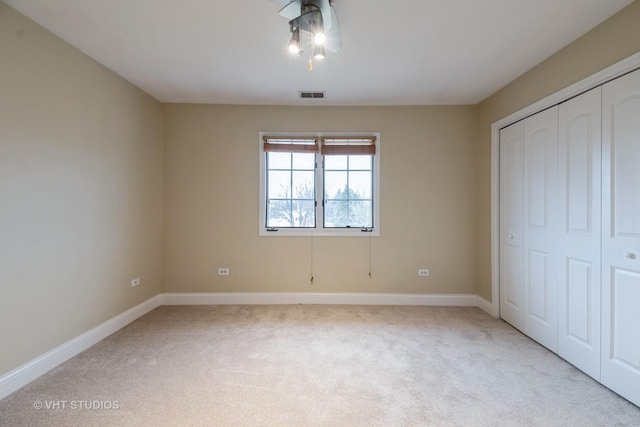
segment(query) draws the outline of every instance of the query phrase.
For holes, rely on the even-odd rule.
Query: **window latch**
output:
[[[372,232],[373,230],[373,228],[371,227],[363,227],[362,229],[361,227],[361,232]]]
[[[266,231],[271,232],[277,232],[278,230],[278,228],[272,227],[268,228],[267,227]]]

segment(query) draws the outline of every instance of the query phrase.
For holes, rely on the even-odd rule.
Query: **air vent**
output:
[[[307,99],[321,99],[325,97],[325,93],[324,92],[310,91],[300,91],[299,94],[300,98]]]

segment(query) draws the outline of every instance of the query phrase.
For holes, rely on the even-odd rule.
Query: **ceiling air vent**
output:
[[[300,91],[299,94],[300,98],[307,99],[321,99],[325,97],[325,93],[324,92],[312,91]]]

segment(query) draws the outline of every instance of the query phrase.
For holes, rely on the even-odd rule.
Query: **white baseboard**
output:
[[[494,317],[497,317],[497,313],[494,312],[494,307],[492,302],[490,302],[479,296],[477,298],[477,306],[488,314]]]
[[[477,295],[463,294],[398,294],[376,293],[243,293],[168,293],[162,294],[162,305],[243,305],[266,304],[324,304],[347,305],[409,305],[432,306],[478,306],[478,299]]]
[[[161,305],[162,301],[161,295],[157,295],[78,336],[0,377],[0,400],[76,355],[117,331],[147,313]]]

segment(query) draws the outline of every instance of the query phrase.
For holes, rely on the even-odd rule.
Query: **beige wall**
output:
[[[164,292],[227,292],[231,291],[457,293],[475,293],[475,160],[474,155],[475,107],[297,107],[165,105],[165,212],[163,278]],[[311,237],[258,237],[259,131],[381,131],[381,236],[372,238],[373,279],[368,278],[368,237],[316,237],[313,242],[314,284],[309,284],[311,260]],[[431,277],[418,278],[416,270],[421,267],[431,268]],[[217,276],[218,267],[230,267],[231,276]]]
[[[478,177],[477,183],[478,195],[478,207],[477,228],[479,232],[478,243],[478,294],[486,299],[491,300],[491,260],[490,207],[491,141],[490,128],[492,123],[605,68],[635,53],[640,51],[640,1],[636,1],[594,29],[541,63],[478,105],[478,155],[477,159]]]
[[[0,376],[160,292],[161,288],[162,179],[162,143],[163,121],[161,104],[1,2],[0,4]],[[136,288],[130,288],[130,279],[140,276],[143,284]]]

